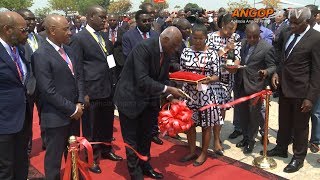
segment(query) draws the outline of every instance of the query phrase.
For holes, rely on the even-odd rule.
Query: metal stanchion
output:
[[[72,180],[79,180],[78,167],[77,167],[78,151],[78,147],[77,143],[76,136],[70,136],[69,139],[69,151],[71,151],[71,156],[72,172]]]
[[[263,144],[263,155],[258,157],[253,160],[253,165],[260,168],[265,169],[273,169],[277,167],[277,165],[274,159],[269,157],[267,157],[267,144],[268,138],[269,120],[269,112],[270,98],[270,94],[266,94],[266,107],[265,120],[265,124]],[[267,85],[266,90],[271,90],[270,86],[268,86]]]

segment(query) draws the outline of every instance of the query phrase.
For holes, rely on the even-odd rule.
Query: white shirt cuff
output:
[[[78,106],[76,106],[76,110],[75,111],[70,117],[74,116],[77,112],[78,110]]]
[[[165,93],[167,89],[167,86],[165,84],[164,91],[163,89],[162,93]]]

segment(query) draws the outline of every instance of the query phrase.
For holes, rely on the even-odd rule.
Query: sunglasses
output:
[[[152,19],[144,19],[140,21],[143,23],[152,22]]]

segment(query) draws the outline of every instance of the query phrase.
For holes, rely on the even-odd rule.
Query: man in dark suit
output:
[[[189,47],[190,47],[190,43],[189,39],[191,31],[191,26],[190,22],[186,19],[184,18],[182,18],[178,20],[177,24],[174,25],[179,29],[183,36],[181,46],[179,50],[170,58],[170,72],[175,72],[180,70],[180,57],[184,48]]]
[[[114,109],[115,107],[112,101],[114,88],[116,81],[114,67],[110,67],[108,55],[112,54],[112,43],[109,41],[106,33],[100,32],[103,29],[106,22],[106,10],[100,6],[95,5],[89,7],[87,11],[87,26],[80,32],[72,36],[71,46],[78,56],[80,64],[84,73],[85,87],[85,99],[89,109],[89,119],[83,119],[90,122],[85,122],[82,124],[89,124],[85,128],[92,127],[88,134],[84,134],[89,140],[94,141],[106,142],[110,143],[112,141],[113,135]],[[123,159],[114,153],[111,146],[99,145],[94,145],[93,149],[95,162],[94,167],[90,168],[91,171],[97,173],[101,173],[101,170],[98,164],[100,156],[105,159],[109,159],[115,161],[119,161]]]
[[[82,25],[80,18],[81,17],[76,17],[73,21],[74,25],[72,26],[71,31],[72,35],[73,35],[80,32],[83,28]]]
[[[118,79],[124,65],[125,60],[123,55],[122,46],[122,39],[123,35],[127,30],[123,28],[118,26],[118,16],[114,14],[110,14],[108,15],[108,19],[109,27],[107,33],[109,40],[112,42],[113,46],[113,54],[116,64],[116,73]]]
[[[48,37],[39,48],[32,56],[32,65],[36,79],[39,99],[38,101],[40,109],[41,121],[41,127],[44,128],[46,134],[45,138],[46,148],[46,152],[44,162],[45,173],[46,179],[51,180],[60,179],[60,169],[62,156],[66,149],[69,136],[74,135],[79,135],[79,120],[82,115],[83,103],[84,103],[83,86],[83,81],[76,57],[72,52],[71,48],[65,45],[69,43],[71,34],[68,22],[63,16],[57,15],[48,15],[45,20],[45,25]]]
[[[140,10],[136,12],[135,17],[137,25],[136,28],[130,30],[125,33],[123,37],[123,42],[122,47],[123,45],[123,51],[125,59],[127,58],[127,57],[135,46],[144,40],[148,39],[149,38],[155,38],[159,37],[159,34],[151,29],[151,24],[153,21],[150,15],[147,11],[141,10]],[[157,144],[162,145],[163,141],[158,137],[158,124],[157,119],[152,119],[154,125],[153,128],[153,136],[152,141],[156,143]]]
[[[284,13],[284,11],[280,11],[276,14],[275,18],[275,22],[271,24],[270,24],[268,28],[274,33],[274,37],[272,43],[274,45],[278,42],[279,38],[279,36],[282,30],[287,28],[289,27],[287,23],[284,22],[285,18]]]
[[[151,26],[152,20],[149,13],[145,11],[141,10],[140,10],[136,12],[135,16],[137,27],[128,31],[123,35],[122,43],[123,49],[123,53],[126,59],[129,54],[136,45],[146,39],[155,37],[155,38],[159,36],[159,34],[151,29]]]
[[[238,70],[235,76],[235,90],[239,96],[234,98],[246,96],[259,92],[264,89],[266,85],[266,81],[265,79],[273,74],[276,68],[275,63],[275,51],[273,47],[264,40],[260,38],[260,29],[258,24],[253,23],[248,25],[247,26],[245,31],[246,35],[246,39],[240,44],[242,45],[240,54],[242,60],[240,65],[246,65],[247,67],[243,69]],[[254,147],[255,141],[259,127],[259,122],[264,122],[261,112],[262,101],[257,102],[255,106],[251,105],[254,99],[245,102],[238,105],[239,108],[240,122],[244,138],[235,146],[240,147],[244,147],[243,153],[252,153]]]
[[[285,38],[283,48],[280,65],[278,66],[277,71],[272,78],[272,85],[276,88],[280,88],[279,107],[279,130],[277,136],[277,144],[275,148],[267,152],[268,156],[288,157],[287,150],[293,136],[293,156],[290,163],[284,168],[284,172],[290,173],[298,171],[303,165],[304,160],[307,153],[308,143],[308,133],[309,129],[308,125],[312,107],[319,95],[320,89],[320,83],[318,79],[320,76],[320,48],[318,44],[320,41],[320,33],[310,27],[307,20],[311,18],[311,13],[308,8],[292,9],[289,18],[291,31],[285,34]]]
[[[21,9],[17,11],[25,20],[27,24],[28,28],[28,37],[27,42],[24,46],[25,57],[28,62],[30,66],[30,74],[28,83],[26,85],[28,94],[28,98],[30,109],[31,112],[33,112],[35,100],[36,100],[35,90],[36,86],[36,81],[32,71],[31,62],[31,55],[37,50],[39,46],[41,46],[42,40],[43,42],[42,37],[35,33],[34,32],[35,27],[36,25],[35,20],[35,16],[30,10],[26,9]],[[30,155],[32,148],[32,125],[33,121],[32,120],[31,122],[31,126],[30,133],[29,131],[30,137],[28,147],[28,154]],[[45,131],[41,130],[42,145],[43,149],[45,148],[44,141],[44,132]],[[33,113],[31,113],[31,119],[33,120]]]
[[[29,165],[28,160],[27,148],[29,139],[28,135],[31,118],[30,117],[30,111],[27,99],[27,92],[26,85],[28,81],[29,71],[29,66],[27,61],[25,60],[22,47],[18,46],[20,44],[24,44],[27,40],[28,29],[25,20],[18,13],[9,11],[7,12],[0,12],[0,115],[0,179],[10,180],[13,179],[27,179]]]
[[[129,55],[118,83],[115,92],[114,101],[118,108],[122,134],[124,141],[134,148],[140,154],[150,157],[151,136],[153,123],[150,119],[157,118],[159,110],[160,102],[159,98],[162,93],[167,93],[171,94],[175,97],[182,97],[183,95],[177,90],[179,89],[164,84],[168,84],[169,60],[166,58],[178,50],[182,40],[182,36],[179,30],[175,27],[170,27],[163,32],[160,36],[160,38],[154,38],[146,40],[135,47]],[[143,174],[155,179],[159,179],[163,178],[163,174],[154,171],[148,160],[147,162],[140,161],[134,152],[127,148],[126,150],[128,170],[132,179],[139,180],[143,180]]]

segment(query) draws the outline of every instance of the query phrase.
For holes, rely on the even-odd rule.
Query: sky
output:
[[[229,0],[166,0],[169,4],[169,10],[173,10],[173,8],[177,5],[183,7],[188,3],[196,3],[201,7],[208,10],[217,10],[221,7],[227,7],[227,4]],[[35,9],[44,7],[48,6],[48,0],[34,0],[34,3],[30,10],[34,11]],[[320,4],[320,0],[284,0],[287,1],[306,5],[309,4],[314,4],[315,1],[317,6]],[[141,0],[130,0],[133,4],[131,11],[136,11],[141,3]],[[260,0],[248,0],[249,4],[251,4],[252,7],[254,3],[255,2],[260,2]],[[287,8],[288,6],[286,5],[282,5],[283,8]],[[257,3],[256,8],[261,8],[261,4],[260,7]],[[230,0],[233,1],[239,1],[237,0]],[[289,7],[293,7],[294,6],[289,6]]]

